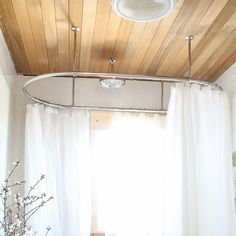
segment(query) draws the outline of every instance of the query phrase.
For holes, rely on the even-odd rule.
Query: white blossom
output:
[[[4,235],[11,236],[29,236],[36,235],[38,232],[33,232],[30,225],[28,225],[28,219],[38,211],[42,207],[48,202],[54,198],[47,195],[45,192],[38,195],[34,195],[33,193],[39,182],[41,182],[45,177],[45,175],[41,175],[38,181],[30,188],[29,192],[24,195],[17,193],[12,197],[11,196],[12,192],[16,192],[14,191],[14,187],[24,184],[26,180],[15,181],[10,183],[10,178],[14,173],[15,169],[20,165],[20,161],[16,160],[18,161],[13,162],[13,166],[14,166],[12,170],[8,172],[8,176],[0,190],[0,197],[3,203],[4,208],[3,210],[4,216],[2,220],[0,219],[1,224],[0,225],[0,230],[4,230]],[[46,236],[51,229],[49,225],[45,230],[45,234]]]

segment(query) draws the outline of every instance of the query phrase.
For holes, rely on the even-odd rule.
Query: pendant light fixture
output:
[[[120,16],[128,20],[142,22],[148,22],[152,21],[159,20],[169,15],[174,9],[176,4],[176,0],[112,0],[112,7],[115,12]]]
[[[124,86],[125,84],[125,80],[122,80],[115,77],[111,77],[113,78],[104,78],[100,79],[100,83],[102,87],[109,88],[120,88]],[[110,70],[113,74],[114,70],[114,64],[116,63],[116,59],[114,58],[109,58],[108,60],[110,68]]]

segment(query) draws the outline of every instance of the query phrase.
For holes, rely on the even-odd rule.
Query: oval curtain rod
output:
[[[97,111],[111,111],[136,112],[155,113],[164,114],[168,111],[164,109],[163,105],[164,91],[164,83],[182,83],[197,84],[201,86],[205,86],[210,87],[216,90],[222,91],[222,88],[215,83],[211,83],[206,81],[192,79],[192,70],[191,47],[191,42],[194,38],[192,35],[185,37],[188,42],[188,51],[189,67],[188,71],[189,75],[188,78],[181,79],[177,78],[170,78],[168,77],[162,78],[154,76],[136,75],[126,74],[108,73],[76,72],[76,58],[77,48],[76,41],[78,31],[79,33],[79,28],[73,25],[72,30],[74,33],[74,44],[73,67],[73,72],[66,72],[43,74],[35,77],[30,80],[24,84],[23,91],[26,97],[27,97],[33,101],[47,106],[58,108],[70,108],[75,109],[80,108]],[[161,109],[143,109],[110,107],[90,106],[79,106],[75,105],[76,81],[77,78],[96,79],[117,79],[127,81],[157,82],[161,83]],[[44,100],[29,93],[27,89],[29,85],[37,81],[44,80],[48,79],[53,77],[59,77],[68,78],[72,79],[72,105],[67,105],[59,104]]]

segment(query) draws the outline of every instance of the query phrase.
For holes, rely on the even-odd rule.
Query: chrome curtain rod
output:
[[[79,28],[74,26],[73,25],[72,30],[74,33],[74,44],[73,67],[73,72],[50,73],[37,76],[33,78],[24,84],[23,91],[26,97],[27,97],[33,101],[38,103],[57,108],[73,108],[71,109],[81,108],[89,110],[104,111],[113,111],[136,112],[155,113],[164,114],[168,111],[164,109],[163,101],[164,99],[164,83],[180,83],[197,84],[201,86],[205,86],[210,87],[217,90],[222,91],[222,88],[216,84],[205,81],[197,80],[192,79],[191,65],[192,67],[191,54],[191,41],[193,40],[193,36],[186,37],[186,40],[188,40],[189,66],[189,74],[188,78],[182,78],[184,79],[177,78],[161,77],[138,75],[125,74],[109,73],[103,73],[81,72],[76,72],[76,55],[77,47],[76,42],[77,36],[77,32],[79,32]],[[115,79],[113,78],[121,79],[127,81],[157,82],[161,83],[161,109],[140,109],[119,107],[111,107],[89,106],[79,106],[75,105],[76,81],[77,78],[96,79],[101,79],[108,78]],[[27,89],[29,85],[37,81],[44,80],[48,79],[54,77],[60,77],[72,79],[72,105],[67,105],[59,104],[44,100],[29,93]]]
[[[57,108],[71,108],[75,109],[78,108],[82,108],[90,110],[103,111],[118,111],[137,112],[160,113],[162,114],[168,112],[163,109],[164,89],[164,83],[180,83],[197,84],[201,86],[207,86],[212,88],[216,90],[222,91],[222,88],[216,84],[205,81],[186,79],[169,78],[167,77],[163,78],[150,76],[136,75],[125,74],[105,73],[101,73],[79,72],[63,72],[59,73],[53,73],[40,75],[33,78],[24,84],[23,91],[25,95],[33,101],[38,103]],[[66,105],[54,103],[44,100],[40,98],[36,97],[29,93],[27,89],[29,85],[34,83],[34,82],[48,79],[53,77],[62,78],[67,78],[75,80],[81,78],[91,79],[110,78],[116,78],[123,79],[129,81],[153,82],[157,82],[161,83],[161,110],[151,109],[142,109],[124,108],[110,107],[88,106]]]

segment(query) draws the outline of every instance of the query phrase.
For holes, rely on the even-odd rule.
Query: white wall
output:
[[[234,63],[226,72],[222,74],[222,76],[215,82],[218,84],[226,91],[228,92],[231,104],[231,111],[232,129],[232,143],[233,151],[236,155],[236,63]]]
[[[232,141],[233,161],[234,165],[235,181],[235,197],[236,195],[236,63],[235,63],[215,82],[217,83],[226,91],[228,92],[230,100],[231,106],[231,116],[232,134]],[[236,204],[236,196],[235,198],[235,206]]]
[[[11,153],[11,137],[13,120],[12,119],[12,109],[14,82],[16,78],[16,74],[15,69],[5,42],[2,32],[0,30],[0,150],[1,154],[0,163],[0,177],[1,181],[5,173],[7,164],[7,160]]]
[[[216,82],[218,84],[225,90],[229,93],[230,97],[232,97],[236,92],[236,63],[234,63],[228,70],[224,72]]]
[[[23,161],[24,161],[24,143],[25,123],[26,105],[30,103],[30,102],[23,94],[22,90],[23,84],[28,80],[21,76],[19,74],[14,82],[14,94],[12,108],[13,106],[13,121],[11,134],[12,138],[11,139],[11,143],[13,147],[11,150],[11,159],[13,160],[17,159]],[[21,170],[23,176],[23,166],[25,165],[22,165],[22,169]]]

